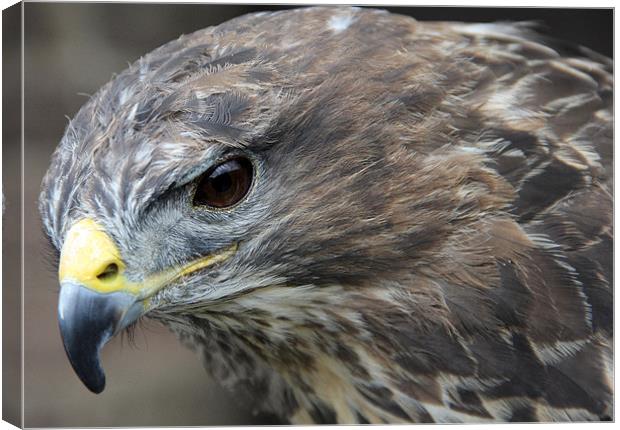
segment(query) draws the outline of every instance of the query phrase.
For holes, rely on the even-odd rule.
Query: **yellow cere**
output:
[[[216,254],[212,254],[191,262],[186,265],[169,269],[148,277],[140,282],[129,281],[124,275],[125,265],[121,258],[119,249],[110,237],[98,223],[91,219],[82,219],[72,226],[68,233],[61,252],[59,271],[59,282],[75,282],[100,293],[125,292],[138,296],[138,299],[145,299],[178,278],[228,259],[236,252],[237,246],[233,245]]]

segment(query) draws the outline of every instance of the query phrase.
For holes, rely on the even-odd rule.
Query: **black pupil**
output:
[[[248,193],[252,180],[252,165],[249,160],[239,157],[224,162],[211,168],[203,175],[198,184],[194,198],[193,205],[221,208],[231,206],[240,201]]]
[[[231,188],[232,184],[232,179],[230,174],[227,172],[214,177],[209,179],[214,189],[219,193],[223,193],[227,191]]]

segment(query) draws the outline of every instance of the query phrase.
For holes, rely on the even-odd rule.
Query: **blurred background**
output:
[[[250,405],[241,404],[206,375],[197,356],[185,349],[164,329],[151,322],[136,333],[135,347],[118,337],[104,348],[102,359],[107,375],[107,388],[100,396],[90,393],[73,373],[63,351],[56,323],[57,286],[55,269],[48,263],[37,208],[39,186],[53,150],[61,138],[68,118],[74,115],[91,94],[143,54],[174,38],[252,11],[285,9],[277,6],[166,4],[72,4],[25,3],[25,220],[25,324],[24,329],[25,345],[25,427],[156,426],[229,425],[278,423],[272,416],[251,416]],[[544,25],[540,28],[551,36],[586,46],[608,56],[612,55],[613,14],[611,9],[575,9],[388,7],[392,11],[409,15],[421,20],[450,20],[484,22],[503,20],[536,20]],[[5,139],[5,168],[10,157],[18,158],[17,135],[14,140]],[[19,198],[6,187],[8,205],[17,203]],[[19,99],[7,99],[4,106],[19,106]]]

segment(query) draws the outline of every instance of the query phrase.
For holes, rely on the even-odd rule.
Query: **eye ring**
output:
[[[238,204],[249,194],[254,182],[254,167],[252,163],[248,158],[241,156],[235,156],[227,159],[214,165],[198,178],[195,185],[192,200],[193,207],[215,210],[224,210],[232,208]]]

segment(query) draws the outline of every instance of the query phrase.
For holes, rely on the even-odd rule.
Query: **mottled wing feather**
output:
[[[609,62],[601,63],[585,58],[560,58],[556,52],[515,34],[505,34],[509,28],[482,25],[461,27],[472,38],[471,55],[480,64],[486,64],[494,75],[494,83],[487,83],[477,96],[480,100],[477,121],[467,127],[486,131],[486,138],[498,139],[492,149],[484,142],[478,147],[493,161],[490,165],[515,188],[516,194],[509,207],[516,223],[498,234],[491,254],[495,257],[500,282],[485,292],[459,294],[459,286],[442,285],[451,320],[476,363],[474,391],[470,396],[457,396],[473,387],[455,376],[444,387],[450,396],[449,409],[476,416],[515,421],[612,419],[613,382],[610,369],[613,314],[612,273],[612,136],[612,84]]]

